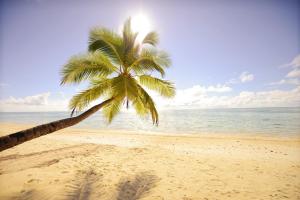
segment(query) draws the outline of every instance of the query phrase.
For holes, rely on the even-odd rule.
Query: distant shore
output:
[[[214,134],[186,135],[150,133],[144,134],[137,134],[133,131],[124,131],[68,128],[64,130],[36,139],[0,153],[0,199],[41,199],[53,196],[64,200],[78,195],[87,199],[120,199],[124,200],[137,199],[149,200],[168,199],[196,200],[203,199],[300,199],[300,137],[269,137],[251,135],[225,134]],[[0,123],[0,136],[31,127],[30,125],[11,123]]]

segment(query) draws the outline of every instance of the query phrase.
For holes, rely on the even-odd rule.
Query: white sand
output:
[[[233,135],[197,136],[171,136],[134,134],[133,132],[74,129],[69,128],[25,143],[0,153],[0,199],[101,199],[135,200],[139,199],[148,200],[165,199],[163,200],[238,199],[300,199],[300,138],[277,138]],[[0,123],[0,136],[30,127],[26,125]]]

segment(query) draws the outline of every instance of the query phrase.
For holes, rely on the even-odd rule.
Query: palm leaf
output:
[[[97,51],[97,50],[102,52],[107,56],[115,63],[120,65],[124,62],[122,60],[123,42],[122,38],[117,34],[112,31],[109,30],[104,28],[95,28],[90,31],[89,39],[89,43],[88,50],[92,52]]]
[[[130,63],[130,53],[132,57],[132,49],[134,49],[135,45],[135,43],[138,33],[136,33],[132,32],[131,25],[131,18],[129,18],[125,21],[123,29],[123,41],[124,57],[125,67],[127,67]]]
[[[112,96],[120,96],[124,98],[126,97],[131,100],[134,100],[138,95],[138,89],[136,80],[132,77],[128,75],[121,74],[119,76],[112,79]]]
[[[138,103],[141,104],[143,104],[146,110],[147,108],[151,116],[153,124],[154,124],[158,125],[159,121],[159,118],[158,113],[156,109],[155,104],[153,100],[149,94],[139,85],[138,84],[139,91],[138,89],[139,93],[138,99],[139,98],[137,101],[141,101]],[[137,110],[137,112],[144,112],[141,110]],[[136,103],[136,101],[133,102]],[[138,105],[140,106],[142,105]],[[136,110],[136,107],[135,108]]]
[[[110,61],[106,56],[99,52],[92,52],[94,53],[89,53],[86,55],[75,56],[71,58],[67,64],[63,67],[62,72],[61,71],[62,77],[61,84],[72,83],[78,83],[89,78],[97,76],[107,76],[113,73],[114,72],[118,72],[118,70]]]
[[[160,65],[164,68],[166,68],[170,66],[171,65],[171,61],[169,56],[165,51],[157,50],[157,48],[153,47],[143,47],[143,48],[140,54],[140,57],[145,57],[152,58],[156,63]]]
[[[148,71],[153,71],[153,70],[157,71],[161,74],[162,78],[165,74],[164,68],[169,67],[170,63],[170,59],[167,53],[166,53],[162,51],[158,51],[152,48],[143,48],[139,57],[131,66],[132,71],[133,70],[138,74],[142,74]]]
[[[164,69],[153,60],[153,58],[145,57],[141,57],[132,64],[130,68],[137,74],[143,74],[149,71],[157,71],[161,74],[162,78],[165,74],[165,73]]]
[[[106,118],[107,118],[110,124],[113,119],[120,111],[121,106],[124,99],[123,97],[115,97],[113,101],[109,104],[103,108],[103,113]]]
[[[155,46],[157,45],[159,41],[158,34],[155,32],[149,32],[145,37],[142,42],[144,44],[149,44]]]
[[[162,80],[158,78],[153,77],[149,75],[142,75],[140,76],[139,77],[139,82],[143,85],[152,90],[158,91],[160,95],[166,97],[171,98],[169,97],[174,97],[175,93],[175,88],[172,83],[165,80]]]
[[[139,97],[135,99],[132,104],[133,104],[133,106],[137,114],[143,117],[147,115],[148,113],[149,115],[149,110],[143,102],[141,98]]]
[[[170,66],[171,66],[171,61],[170,57],[168,53],[164,51],[156,51],[155,61],[160,65],[166,68]]]
[[[91,84],[90,88],[81,92],[73,97],[70,101],[69,106],[70,109],[77,110],[79,111],[86,107],[93,101],[97,99],[106,92],[110,91],[111,87],[111,79],[105,79],[97,82],[93,82],[93,84]]]

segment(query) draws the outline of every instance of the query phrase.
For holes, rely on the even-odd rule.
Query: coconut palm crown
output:
[[[61,84],[76,84],[88,80],[89,84],[88,88],[74,96],[70,101],[69,108],[72,109],[72,114],[76,111],[80,111],[89,106],[92,102],[101,98],[112,99],[109,104],[105,105],[103,109],[104,116],[111,122],[114,117],[119,113],[122,105],[133,106],[139,116],[145,116],[150,115],[154,124],[158,124],[159,118],[155,103],[144,87],[155,91],[164,97],[169,98],[175,96],[175,88],[173,83],[162,79],[165,74],[165,69],[169,67],[171,63],[169,55],[165,52],[157,49],[158,39],[158,34],[150,31],[140,43],[136,42],[138,33],[133,32],[131,28],[131,22],[130,18],[124,23],[122,35],[116,33],[105,28],[95,28],[90,31],[88,50],[88,54],[73,56],[62,69],[62,77]],[[156,77],[151,74],[155,74],[160,77]]]

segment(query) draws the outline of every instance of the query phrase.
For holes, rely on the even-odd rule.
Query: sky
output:
[[[112,1],[56,0],[1,0],[0,9],[0,111],[50,111],[67,110],[67,105],[70,98],[81,90],[85,88],[86,84],[71,86],[60,86],[60,72],[62,67],[72,55],[87,52],[88,35],[91,28],[98,26],[103,26],[118,32],[124,21],[129,17],[133,17],[141,13],[149,20],[152,29],[158,32],[160,36],[160,43],[158,47],[166,51],[171,55],[172,65],[168,70],[165,78],[175,83],[177,90],[175,98],[168,100],[158,97],[156,93],[151,93],[157,101],[157,105],[161,108],[177,109],[214,108],[300,106],[300,1],[294,0],[254,0],[250,1],[238,0],[217,1],[213,0],[161,1],[144,1],[140,0],[124,1],[110,0]]]

